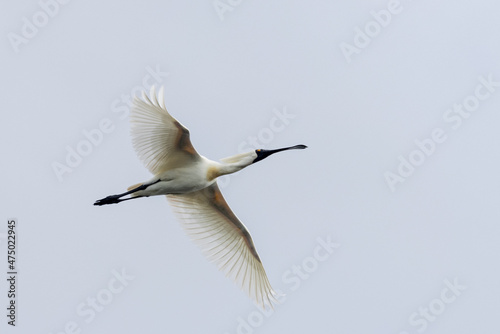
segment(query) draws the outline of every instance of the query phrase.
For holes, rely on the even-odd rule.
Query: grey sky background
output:
[[[0,15],[2,26],[1,98],[3,117],[0,145],[3,153],[0,240],[2,277],[6,277],[7,219],[17,218],[18,248],[17,327],[7,325],[7,280],[0,279],[1,333],[350,333],[498,333],[500,300],[498,256],[500,250],[499,199],[500,45],[499,3],[492,1],[272,1],[68,1],[43,0],[4,3]],[[151,177],[132,150],[129,133],[129,97],[152,84],[165,86],[165,103],[170,113],[190,129],[194,147],[207,158],[218,159],[252,149],[307,144],[308,150],[284,152],[219,181],[229,205],[250,230],[273,287],[287,295],[271,314],[260,311],[240,289],[208,262],[183,231],[163,196],[131,201],[112,206],[94,207],[93,202]]]

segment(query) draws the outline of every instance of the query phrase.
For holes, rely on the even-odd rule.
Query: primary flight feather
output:
[[[275,302],[275,293],[270,284],[263,266],[248,230],[228,206],[217,185],[216,177],[236,172],[277,152],[292,149],[305,149],[305,144],[273,150],[260,149],[222,159],[218,162],[210,160],[198,154],[191,143],[188,129],[168,113],[163,100],[163,86],[157,95],[153,86],[148,97],[143,91],[142,99],[135,97],[130,117],[132,142],[133,146],[141,160],[154,176],[148,181],[129,187],[127,192],[97,200],[94,205],[112,204],[136,198],[158,195],[165,195],[182,223],[188,235],[198,244],[209,259],[217,264],[220,270],[237,283],[255,302],[264,307]]]

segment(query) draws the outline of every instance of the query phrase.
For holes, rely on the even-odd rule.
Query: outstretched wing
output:
[[[221,271],[231,278],[256,302],[264,308],[266,304],[272,307],[272,302],[276,303],[275,294],[270,284],[261,261],[248,231],[231,210],[222,195],[216,183],[204,189],[194,192],[183,194],[167,195],[168,199],[183,223],[185,229],[192,239],[196,241],[210,260],[216,263]]]
[[[163,96],[163,87],[160,88],[158,101],[154,86],[151,89],[149,98],[143,91],[142,99],[134,97],[133,105],[130,118],[131,122],[131,133],[133,146],[138,156],[148,169],[155,175],[180,166],[186,165],[200,158],[200,157],[192,145],[190,139],[189,130],[169,114],[165,107]]]

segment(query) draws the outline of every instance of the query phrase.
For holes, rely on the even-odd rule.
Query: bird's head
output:
[[[255,150],[256,157],[255,158],[252,163],[255,163],[262,160],[275,153],[287,150],[296,149],[304,149],[308,147],[305,145],[296,145],[294,146],[277,149],[269,149],[271,150],[263,149],[259,149]]]
[[[220,160],[224,163],[217,169],[217,176],[233,173],[242,169],[252,164],[262,160],[271,155],[275,153],[287,150],[294,149],[304,149],[308,147],[304,145],[295,145],[295,146],[269,150],[265,149],[259,149],[240,154],[226,158]]]

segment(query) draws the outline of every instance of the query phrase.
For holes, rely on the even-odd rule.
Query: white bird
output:
[[[163,87],[160,88],[158,100],[153,86],[149,97],[143,92],[142,100],[135,97],[131,114],[131,135],[134,148],[139,157],[154,176],[148,181],[129,187],[127,192],[116,195],[112,195],[96,201],[94,205],[112,204],[136,198],[160,195],[165,195],[185,227],[186,232],[199,244],[202,250],[227,276],[231,278],[258,304],[264,308],[276,301],[276,294],[270,284],[249,232],[228,206],[217,185],[216,177],[236,172],[277,152],[293,149],[305,149],[306,145],[301,145],[271,150],[259,149],[222,159],[221,162],[212,161],[197,153],[191,143],[188,129],[169,114],[163,101]],[[128,195],[131,197],[121,198]]]

